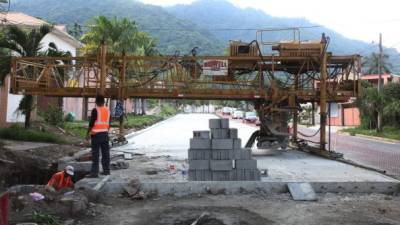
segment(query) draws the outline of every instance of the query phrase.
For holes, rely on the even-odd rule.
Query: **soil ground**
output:
[[[141,201],[134,201],[120,198],[104,199],[105,204],[97,204],[91,208],[92,216],[75,220],[75,224],[85,224],[90,225],[94,224],[149,225],[167,225],[190,224],[206,211],[210,217],[218,219],[224,223],[204,223],[202,224],[251,225],[288,224],[306,224],[375,225],[389,225],[400,224],[400,197],[383,195],[340,195],[328,194],[320,195],[317,202],[298,202],[291,200],[289,194],[270,195],[250,194],[243,195],[209,195],[186,198],[176,198],[152,199]]]

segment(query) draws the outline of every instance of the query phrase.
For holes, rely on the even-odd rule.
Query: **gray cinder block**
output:
[[[193,131],[193,138],[202,139],[210,139],[210,131]]]
[[[214,139],[229,139],[230,137],[230,133],[229,129],[211,129],[211,138]]]
[[[212,171],[212,181],[231,181],[232,179],[231,171]]]
[[[211,171],[207,170],[189,170],[189,172],[188,176],[190,181],[208,181],[212,180]]]
[[[257,160],[249,159],[251,160],[236,160],[235,164],[235,168],[239,170],[242,169],[257,169]]]
[[[208,160],[189,160],[189,170],[208,170],[210,167],[210,161]]]
[[[251,150],[252,149],[235,149],[234,152],[234,159],[241,160],[247,160],[252,159]]]
[[[235,154],[234,150],[212,150],[211,153],[211,159],[216,160],[231,160],[235,159]]]
[[[238,137],[238,130],[235,128],[230,128],[229,131],[229,138],[233,139],[237,139]]]
[[[220,119],[210,119],[209,122],[209,128],[212,129],[217,129],[221,128],[221,123]]]
[[[241,139],[232,139],[233,141],[233,149],[241,149],[242,144],[241,143]]]
[[[220,119],[220,124],[221,128],[229,128],[229,119]]]
[[[208,150],[198,149],[189,149],[188,154],[188,159],[191,160],[207,160],[211,159],[211,151],[207,149]]]
[[[192,138],[191,140],[190,138],[190,148],[193,149],[210,149],[211,147],[211,139],[199,139],[195,138],[197,139]]]
[[[210,160],[210,169],[213,171],[231,171],[233,168],[233,160]]]
[[[211,147],[214,150],[229,150],[233,149],[234,139],[212,139],[211,142],[212,142]]]

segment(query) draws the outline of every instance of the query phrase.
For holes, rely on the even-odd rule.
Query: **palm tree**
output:
[[[103,40],[107,46],[108,52],[115,53],[134,53],[139,47],[136,38],[136,34],[138,33],[138,29],[135,23],[126,18],[118,19],[116,16],[110,19],[104,16],[100,16],[94,18],[89,24],[89,31],[82,36],[82,40],[86,45],[86,50],[94,51],[98,51],[98,46]]]
[[[158,54],[155,41],[147,33],[139,31],[135,22],[125,18],[120,19],[116,17],[110,18],[110,19],[104,16],[100,16],[94,18],[89,24],[89,31],[82,37],[82,41],[86,44],[86,51],[97,52],[99,43],[104,41],[107,46],[107,52],[117,54],[121,54],[125,53],[140,56],[146,56]],[[145,114],[145,100],[141,98],[141,114]],[[135,101],[135,110],[138,105],[138,101]]]
[[[375,53],[371,53],[371,55],[364,58],[363,64],[361,65],[365,68],[365,72],[368,74],[378,74],[379,72],[379,54]],[[391,71],[392,66],[390,62],[389,61],[389,56],[385,54],[386,55],[383,55],[381,63],[382,73],[390,73]]]
[[[2,55],[2,60],[0,64],[0,78],[2,82],[10,72],[11,65],[10,64],[12,55],[14,56],[16,55],[22,57],[33,57],[37,56],[42,48],[40,43],[44,36],[46,36],[53,29],[48,25],[44,25],[39,28],[28,31],[16,26],[11,26],[7,27],[3,33],[0,38],[0,47]],[[31,114],[33,107],[33,95],[24,95],[19,105],[18,109],[21,113],[25,115],[25,128],[28,128],[30,125]]]

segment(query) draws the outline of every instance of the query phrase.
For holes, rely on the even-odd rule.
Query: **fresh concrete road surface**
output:
[[[263,179],[273,181],[352,181],[393,181],[393,179],[376,172],[366,170],[346,164],[321,158],[297,151],[289,151],[277,156],[260,156],[256,157],[259,169],[268,169],[269,177]],[[163,156],[168,155],[176,159],[187,159],[187,151],[189,147],[189,141],[192,136],[193,130],[208,130],[208,120],[218,116],[211,114],[180,114],[136,134],[131,135],[129,139],[129,144],[121,147],[115,150],[131,151],[137,153],[143,153],[149,156]],[[255,131],[257,127],[247,125],[239,121],[230,120],[230,127],[238,128],[239,136],[242,140],[242,146],[247,141],[251,133]]]

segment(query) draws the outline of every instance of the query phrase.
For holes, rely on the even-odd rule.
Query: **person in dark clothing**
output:
[[[90,177],[94,178],[98,177],[99,169],[99,158],[100,150],[101,148],[102,162],[101,160],[103,170],[102,175],[110,175],[110,152],[108,132],[110,127],[111,117],[109,109],[104,105],[105,101],[103,96],[96,96],[96,107],[92,110],[87,134],[87,138],[91,137],[92,162],[91,172]]]

